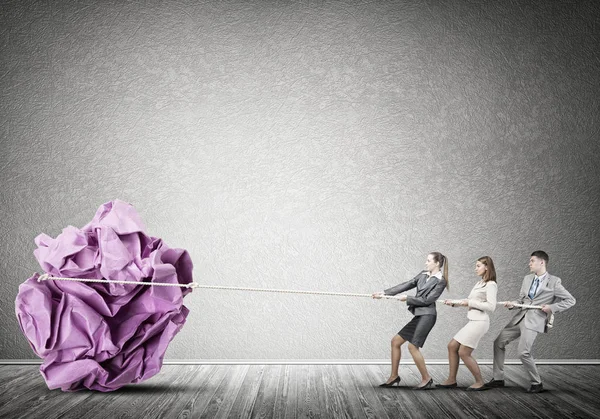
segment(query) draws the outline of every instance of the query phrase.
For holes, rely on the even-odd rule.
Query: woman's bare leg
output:
[[[399,335],[395,335],[391,341],[391,373],[390,377],[386,383],[390,383],[394,380],[399,376],[399,365],[401,357],[401,347],[406,341]]]
[[[474,377],[476,381],[471,387],[476,388],[482,387],[484,385],[479,366],[476,361],[472,356],[473,348],[461,345],[459,351],[459,355],[463,362],[467,367]]]
[[[431,378],[426,367],[425,361],[421,353],[419,348],[411,343],[409,343],[408,347],[414,361],[422,377],[422,382],[418,387],[422,386],[428,383]]]
[[[453,339],[448,343],[447,349],[448,347],[449,372],[448,378],[441,384],[446,385],[455,384],[457,381],[457,374],[459,366],[459,350],[461,346],[459,342]]]

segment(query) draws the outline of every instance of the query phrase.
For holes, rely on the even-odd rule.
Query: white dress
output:
[[[489,314],[495,310],[497,301],[497,283],[493,281],[484,282],[480,280],[473,288],[468,297],[469,309],[467,316],[469,321],[454,337],[461,345],[476,348],[480,340],[489,329],[490,319]]]

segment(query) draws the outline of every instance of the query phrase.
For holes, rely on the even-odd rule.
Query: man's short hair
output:
[[[549,261],[549,257],[547,253],[541,250],[537,250],[532,253],[531,256],[534,256],[545,261],[545,262],[547,265]]]

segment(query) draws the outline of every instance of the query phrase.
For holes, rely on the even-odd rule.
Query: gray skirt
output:
[[[426,339],[431,330],[436,323],[437,315],[423,315],[419,316],[416,316],[397,333],[407,341],[418,347],[423,347]]]

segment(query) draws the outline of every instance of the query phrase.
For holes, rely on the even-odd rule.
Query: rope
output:
[[[520,304],[516,304],[512,303],[513,306],[514,307],[524,308],[533,309],[541,309],[544,307],[537,305],[532,305]],[[507,302],[498,302],[497,305],[503,305],[506,303],[511,303],[510,301],[505,301]]]
[[[54,280],[78,282],[99,283],[111,283],[127,285],[166,286],[180,287],[196,289],[196,288],[249,291],[262,292],[284,293],[301,294],[323,295],[338,296],[363,297],[371,298],[372,294],[351,293],[329,292],[281,289],[273,289],[242,287],[222,286],[208,285],[201,285],[194,282],[187,284],[161,283],[159,282],[143,282],[116,280],[77,278],[59,277],[51,276],[47,274],[43,274],[36,280],[39,282],[47,280]],[[382,298],[399,300],[399,297],[393,296],[383,295]]]
[[[372,294],[352,293],[329,292],[313,291],[300,290],[278,289],[253,288],[245,287],[218,286],[206,285],[201,285],[197,284],[192,288],[222,289],[229,290],[241,290],[245,291],[266,292],[282,293],[303,294],[321,295],[340,296],[361,297],[365,297],[372,298]],[[392,299],[399,300],[399,297],[387,295],[382,295],[381,298],[388,299]]]
[[[183,287],[186,288],[194,288],[195,283],[185,284],[181,284],[153,282],[141,282],[131,281],[115,280],[97,279],[79,278],[57,277],[51,276],[47,274],[43,274],[36,280],[39,282],[49,280],[55,280],[77,282],[99,283],[103,283],[105,284],[110,283],[127,285],[126,284],[136,285],[159,286]]]
[[[153,282],[142,282],[118,280],[95,279],[83,278],[55,277],[45,273],[36,279],[39,282],[49,280],[55,280],[76,282],[97,283],[107,284],[108,283],[128,285],[163,286],[177,287],[197,289],[199,288],[206,289],[212,289],[261,292],[320,295],[358,297],[365,297],[372,298],[372,294],[331,292],[299,290],[258,288],[208,285],[201,285],[194,282],[186,284]],[[533,309],[542,309],[542,306],[535,305],[513,304],[514,307]],[[381,295],[381,298],[399,300],[398,296]],[[454,304],[459,304],[461,300],[449,300]],[[436,300],[436,303],[444,303],[445,300]],[[507,302],[498,302],[497,305],[503,305]]]
[[[504,301],[500,302],[497,302],[497,305],[502,305],[502,306],[506,303],[510,303],[515,307],[531,309],[542,309],[542,306],[536,305],[517,304],[510,301]],[[448,300],[452,303],[450,304],[459,305],[462,300],[458,299],[460,300]],[[443,304],[446,300],[436,300],[437,303],[441,303]]]

